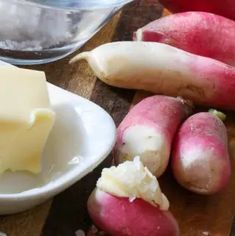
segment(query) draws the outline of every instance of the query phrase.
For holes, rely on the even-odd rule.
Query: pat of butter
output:
[[[35,173],[39,173],[41,170],[41,156],[49,134],[54,123],[55,118],[55,114],[51,108],[48,95],[46,80],[44,72],[16,68],[5,66],[1,66],[0,69],[0,172],[3,172],[7,170],[15,171],[26,170]]]
[[[162,192],[159,185],[156,177],[152,175],[150,171],[142,164],[139,157],[137,157],[132,161],[127,161],[118,165],[117,167],[113,166],[109,168],[104,168],[102,171],[101,177],[98,179],[97,184],[98,189],[118,197],[128,197],[132,202],[136,198],[140,198],[148,202],[153,205],[158,207],[163,210],[168,210],[169,206],[169,202],[165,195]]]

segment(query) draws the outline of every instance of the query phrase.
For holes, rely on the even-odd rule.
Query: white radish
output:
[[[153,42],[126,42],[124,41],[105,44],[100,46],[89,52],[84,52],[74,57],[71,62],[84,59],[88,61],[96,76],[106,83],[113,86],[132,89],[140,89],[171,96],[180,96],[191,100],[197,104],[208,105],[216,107],[221,107],[227,109],[235,109],[235,68],[213,59],[192,54],[165,44]]]

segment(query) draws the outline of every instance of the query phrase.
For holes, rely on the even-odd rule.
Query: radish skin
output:
[[[235,7],[234,0],[223,0],[225,1],[217,0],[196,0],[192,1],[186,0],[160,0],[161,3],[172,12],[176,12],[195,11],[200,11],[209,12],[224,16],[224,17],[229,18],[235,20]]]
[[[113,196],[100,190],[96,188],[89,197],[88,202],[88,211],[90,216],[96,225],[107,233],[113,236],[179,236],[179,230],[178,225],[171,213],[168,211],[162,211],[157,207],[155,207],[141,199],[135,199],[134,201],[130,202],[128,198],[121,198]]]
[[[228,150],[226,127],[220,119],[214,115],[207,112],[201,112],[189,117],[182,125],[175,139],[175,143],[173,151],[172,166],[174,175],[179,184],[191,191],[202,194],[212,194],[221,191],[227,184],[230,178],[231,172],[231,167]]]
[[[114,236],[179,236],[179,229],[176,221],[169,211],[169,203],[166,197],[162,192],[156,177],[152,175],[150,171],[144,166],[138,156],[132,161],[127,161],[117,166],[113,166],[109,168],[104,168],[100,177],[97,182],[95,190],[91,193],[87,204],[89,214],[95,224],[107,233]]]
[[[235,66],[235,45],[234,41],[235,35],[235,22],[224,17],[205,12],[185,12],[167,16],[154,21],[139,29],[136,31],[134,38],[139,41],[149,41],[165,43],[189,52],[203,56],[213,58],[224,62],[233,66]]]
[[[226,109],[235,109],[235,68],[213,59],[192,54],[165,44],[154,42],[126,42],[124,41],[105,44],[100,46],[89,52],[82,53],[73,58],[71,62],[84,59],[88,61],[96,76],[106,83],[113,86],[132,89],[141,89],[155,93],[173,96],[179,96],[191,100],[197,104],[206,105]]]
[[[139,156],[143,164],[157,177],[163,174],[168,164],[173,137],[181,123],[191,112],[191,104],[180,98],[174,98],[160,95],[156,95],[147,98],[135,105],[129,112],[119,126],[117,130],[117,141],[113,152],[116,163],[120,163],[129,160],[133,160],[134,156]]]

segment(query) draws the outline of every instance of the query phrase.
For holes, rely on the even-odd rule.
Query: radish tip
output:
[[[84,52],[80,53],[74,57],[69,61],[69,64],[72,64],[80,60],[86,60],[89,56],[90,52]]]

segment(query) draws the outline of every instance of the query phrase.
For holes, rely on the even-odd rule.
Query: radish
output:
[[[88,211],[91,218],[98,227],[107,233],[113,236],[179,236],[179,230],[178,225],[172,214],[168,211],[169,203],[165,196],[162,194],[156,178],[149,172],[147,168],[143,166],[138,158],[131,162],[129,161],[115,167],[107,168],[102,171],[101,178],[97,181],[97,186],[88,199]]]
[[[113,196],[109,194],[96,189],[92,194],[89,199],[88,203],[88,207],[90,216],[96,224],[98,226],[103,230],[113,236],[178,236],[179,232],[177,224],[172,214],[168,211],[162,211],[158,208],[153,206],[146,202],[140,199],[137,199],[131,203],[127,198],[120,198]]]
[[[213,194],[223,189],[228,183],[231,173],[231,167],[228,150],[227,137],[226,128],[221,120],[215,115],[208,112],[201,112],[189,117],[182,125],[175,139],[175,143],[173,151],[172,166],[173,172],[176,179],[182,186],[194,192],[202,194]]]
[[[105,44],[100,46],[89,52],[84,52],[73,58],[71,62],[78,60],[87,59],[96,76],[109,85],[125,88],[138,89],[146,90],[152,92],[172,96],[179,96],[191,100],[197,104],[213,106],[214,107],[221,107],[225,109],[235,109],[235,68],[213,59],[192,54],[165,44],[153,42],[126,42],[124,41]]]
[[[223,0],[225,1],[217,0],[196,0],[192,1],[188,0],[160,0],[161,3],[172,12],[176,12],[195,11],[200,11],[211,12],[235,20],[235,7],[234,0]]]
[[[223,61],[225,63],[235,66],[235,45],[234,41],[235,35],[235,22],[224,17],[204,12],[185,12],[164,17],[152,22],[141,28],[135,33],[134,38],[140,41],[152,41],[164,43],[171,45],[189,52]]]
[[[180,98],[176,98],[158,95],[155,95],[144,99],[132,108],[117,129],[117,139],[114,151],[114,157],[117,163],[123,162],[127,160],[133,160],[134,157],[138,155],[143,163],[154,175],[159,176],[163,174],[168,164],[172,141],[175,134],[182,121],[191,113],[191,104]]]

